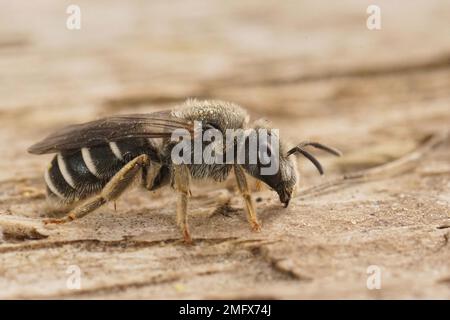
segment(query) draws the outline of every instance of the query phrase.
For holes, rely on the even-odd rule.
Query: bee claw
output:
[[[44,221],[43,219],[43,223],[46,225],[51,224],[62,224],[66,222],[68,222],[64,219],[46,219]]]
[[[189,232],[186,229],[183,233],[184,238],[184,242],[186,245],[190,245],[193,244],[193,241],[191,237]]]
[[[259,223],[255,221],[256,222],[252,222],[251,229],[252,227],[252,231],[256,232],[260,232],[261,230],[261,225]]]

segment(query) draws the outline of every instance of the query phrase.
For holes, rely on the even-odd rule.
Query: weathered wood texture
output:
[[[316,1],[10,1],[0,1],[0,224],[3,233],[0,248],[0,298],[349,298],[450,298],[450,144],[445,134],[450,122],[450,1],[375,1],[382,9],[382,30],[370,32],[366,27],[366,7],[374,1],[341,1],[335,3]],[[346,155],[338,160],[320,153],[327,175],[319,178],[310,164],[300,161],[302,192],[283,210],[272,191],[259,191],[257,207],[264,227],[260,234],[250,233],[238,194],[231,200],[235,215],[207,214],[217,206],[210,200],[220,196],[232,184],[195,186],[190,218],[196,245],[188,247],[180,243],[174,215],[174,199],[169,189],[154,195],[134,189],[117,202],[117,212],[109,205],[85,218],[68,225],[45,227],[40,223],[46,212],[42,174],[51,156],[28,156],[25,148],[58,127],[114,113],[144,112],[171,107],[188,97],[216,98],[234,101],[249,109],[253,118],[266,117],[292,142],[313,138],[340,148]],[[65,26],[67,4],[78,3],[82,11],[82,30],[69,32]],[[80,266],[82,273],[82,290],[68,290],[66,269],[71,265]],[[366,269],[371,265],[382,267],[381,290],[368,290]],[[342,175],[379,166],[365,178],[339,179]],[[334,180],[328,188],[306,189]],[[382,166],[396,159],[402,159],[392,165]],[[424,138],[435,133],[431,141]]]

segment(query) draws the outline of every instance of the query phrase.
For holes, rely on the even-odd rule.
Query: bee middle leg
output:
[[[85,216],[109,201],[113,201],[119,197],[135,179],[141,169],[149,165],[150,161],[148,155],[140,155],[129,162],[117,172],[109,182],[105,186],[100,193],[78,207],[74,208],[66,217],[59,219],[48,219],[44,220],[45,224],[54,223],[63,223],[84,217]]]
[[[258,221],[251,194],[245,174],[245,173],[240,165],[234,165],[234,171],[238,187],[239,190],[244,199],[246,208],[247,218],[250,224],[253,231],[261,231],[261,226]]]
[[[190,189],[190,173],[188,168],[184,165],[173,165],[173,185],[174,189],[178,192],[177,207],[177,224],[181,229],[184,239],[185,243],[192,244],[192,239],[190,233],[188,223],[187,209],[188,205],[188,198],[191,194]]]

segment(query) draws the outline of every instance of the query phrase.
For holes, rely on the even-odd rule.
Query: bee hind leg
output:
[[[140,155],[129,162],[117,172],[105,186],[100,193],[100,194],[93,197],[86,202],[70,211],[68,215],[60,219],[48,219],[44,220],[44,224],[60,224],[84,217],[85,216],[109,201],[113,201],[119,197],[131,184],[141,169],[149,165],[149,157],[146,155]]]
[[[247,218],[251,226],[252,230],[258,232],[261,230],[261,226],[258,221],[256,213],[251,195],[247,180],[244,172],[241,166],[235,164],[234,171],[239,191],[244,199],[246,208]]]

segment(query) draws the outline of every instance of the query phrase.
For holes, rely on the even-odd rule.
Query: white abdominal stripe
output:
[[[121,152],[116,142],[110,142],[109,145],[111,150],[117,159],[118,159],[122,161],[124,160]]]
[[[81,151],[83,160],[86,165],[88,169],[92,174],[98,178],[101,178],[99,174],[98,173],[97,169],[93,160],[90,153],[89,148],[82,148]]]
[[[47,186],[50,191],[59,198],[63,199],[66,198],[58,189],[53,182],[52,178],[50,176],[50,171],[52,168],[51,166],[49,169],[45,170],[44,178]]]
[[[66,164],[66,163],[62,155],[60,154],[61,153],[57,154],[57,163],[61,173],[64,179],[71,187],[75,189],[75,183],[73,178],[71,174],[68,170]]]

